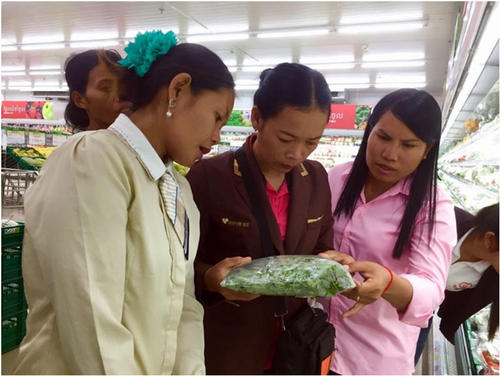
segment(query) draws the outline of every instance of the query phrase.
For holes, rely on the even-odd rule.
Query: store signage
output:
[[[7,144],[10,145],[16,145],[25,144],[26,142],[25,137],[25,133],[26,133],[24,129],[20,130],[15,130],[7,129],[6,133],[7,135]]]
[[[67,136],[65,135],[61,135],[53,134],[52,137],[52,146],[59,146],[67,140]]]
[[[363,105],[349,104],[332,104],[331,109],[329,121],[326,128],[341,129],[364,129],[366,125],[366,122],[370,113],[370,106]]]
[[[42,101],[2,101],[2,118],[21,119],[44,119],[43,113],[44,105],[46,109],[47,108],[46,104],[50,104],[50,102]]]
[[[37,131],[29,131],[28,136],[28,143],[29,145],[38,146],[45,146],[46,142],[45,137],[45,132]]]

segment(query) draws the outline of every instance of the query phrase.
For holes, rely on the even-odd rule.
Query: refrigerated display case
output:
[[[309,159],[318,161],[327,169],[334,166],[334,165],[354,160],[357,154],[363,135],[364,130],[326,129],[324,130],[323,136],[320,140],[318,146],[315,150],[309,157]],[[232,126],[224,126],[221,131],[221,139],[219,144],[214,146],[211,152],[207,155],[208,157],[222,153],[228,150],[235,150],[242,146],[249,134],[253,133],[254,129],[250,127]]]

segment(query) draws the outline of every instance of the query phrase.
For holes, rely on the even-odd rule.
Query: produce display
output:
[[[251,263],[232,269],[221,283],[223,287],[242,292],[255,294],[303,297],[329,297],[348,289],[354,288],[355,284],[351,276],[344,266],[334,261],[317,256],[285,255],[255,259]]]
[[[35,146],[37,147],[32,147],[45,158],[47,158],[56,148],[57,147],[43,146]]]
[[[321,163],[325,168],[329,168],[335,165],[354,160],[361,143],[361,137],[343,136],[323,136],[320,141],[315,151],[310,155],[308,159],[315,160]],[[245,140],[249,136],[250,132],[227,132],[223,131],[221,134],[221,140],[219,144],[214,146],[211,151],[206,157],[210,157],[224,152],[228,150],[235,150],[244,144]]]
[[[498,330],[491,342],[488,338],[488,325],[491,309],[491,305],[486,307],[469,318],[465,327],[469,342],[470,342],[472,361],[476,369],[476,374],[497,375],[500,373],[499,363],[500,353],[500,336]]]
[[[28,170],[36,170],[40,169],[45,161],[45,157],[43,155],[33,148],[27,147],[7,147],[7,153],[14,158],[21,168]]]

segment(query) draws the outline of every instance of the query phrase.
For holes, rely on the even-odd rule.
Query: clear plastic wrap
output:
[[[355,284],[351,276],[344,266],[332,260],[310,255],[282,255],[256,259],[248,264],[232,269],[221,283],[223,287],[242,292],[263,295],[271,295],[292,296],[305,298],[312,297],[329,297],[348,289],[354,288]]]

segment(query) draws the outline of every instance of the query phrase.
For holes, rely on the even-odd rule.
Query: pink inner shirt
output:
[[[290,195],[287,187],[287,183],[286,178],[280,187],[277,192],[274,188],[270,183],[266,181],[266,193],[268,198],[279,227],[282,240],[284,241],[286,233],[288,216],[288,211],[289,201]]]

